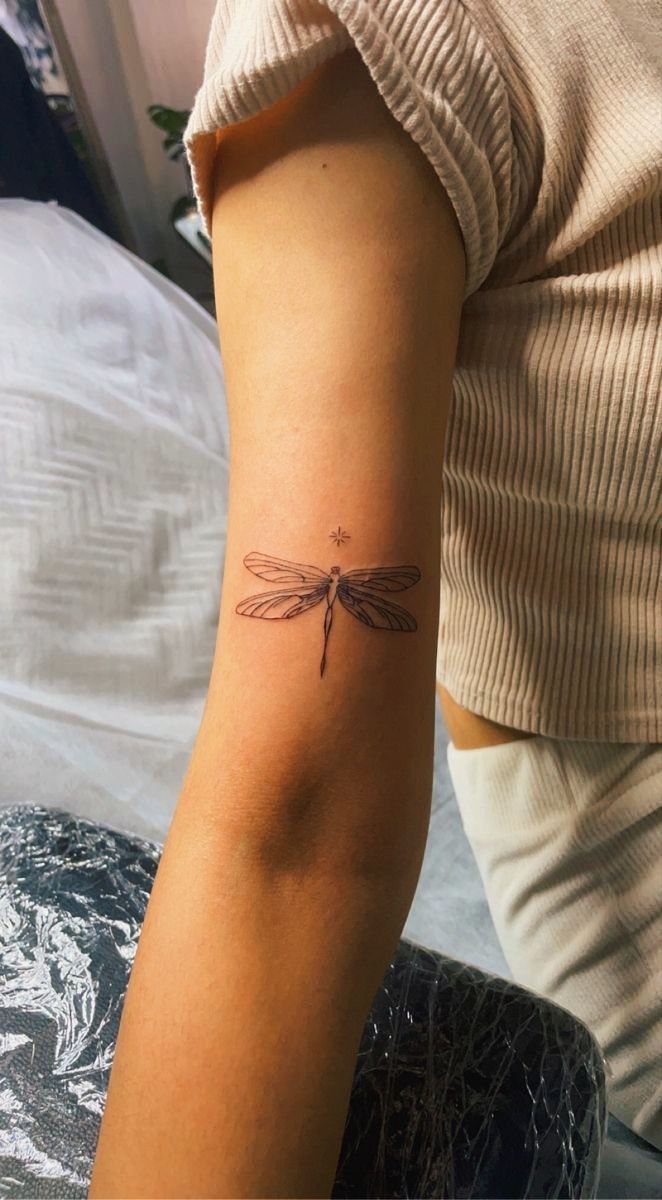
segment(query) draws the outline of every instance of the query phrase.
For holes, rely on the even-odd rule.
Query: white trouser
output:
[[[578,741],[537,736],[496,746],[461,751],[449,742],[448,763],[465,830],[477,861],[500,942],[515,980],[571,1010],[593,1031],[608,1060],[608,1107],[622,1122],[662,1150],[662,744],[627,744]]]

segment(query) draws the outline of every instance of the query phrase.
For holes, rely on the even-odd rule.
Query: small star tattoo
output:
[[[329,535],[330,538],[335,541],[335,544],[339,546],[350,539],[350,535],[339,526],[338,529]]]

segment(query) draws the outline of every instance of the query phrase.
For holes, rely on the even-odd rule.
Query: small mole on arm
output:
[[[327,167],[327,163],[323,162],[325,163],[322,163],[322,168],[326,168]]]

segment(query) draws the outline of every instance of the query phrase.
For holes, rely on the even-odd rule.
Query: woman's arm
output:
[[[231,423],[231,474],[228,537],[217,646],[205,713],[152,894],[126,1000],[90,1196],[94,1197],[310,1197],[330,1194],[362,1026],[402,929],[415,890],[427,832],[432,777],[435,656],[438,619],[440,504],[443,446],[464,281],[464,249],[450,202],[420,149],[391,117],[356,52],[347,50],[266,112],[227,131],[219,140],[213,234],[217,305]],[[320,671],[332,565],[345,570],[412,566],[421,571],[395,577],[403,590],[382,591],[359,580],[333,603],[324,674]],[[251,552],[319,567],[323,597],[313,604],[316,582],[288,582]],[[281,588],[295,598],[273,602],[280,617],[266,620],[244,599]],[[380,599],[409,612],[412,622],[374,605]],[[394,621],[391,631],[364,623],[366,613],[372,622]],[[337,546],[329,535],[339,527],[348,537]]]

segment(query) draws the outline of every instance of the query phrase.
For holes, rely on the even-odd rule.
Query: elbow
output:
[[[200,834],[219,871],[230,863],[235,874],[242,872],[273,886],[312,887],[321,893],[371,891],[385,900],[391,895],[398,904],[411,901],[420,870],[428,830],[432,785],[431,761],[422,763],[421,756],[382,744],[374,745],[366,738],[339,751],[337,737],[325,737],[320,748],[314,727],[275,739],[269,729],[253,729],[243,745],[235,741],[231,752],[220,754],[214,727],[204,724],[196,744],[178,807],[194,814]]]
[[[385,775],[371,773],[368,779],[341,770],[303,771],[294,768],[286,773],[275,768],[258,779],[242,771],[241,776],[216,781],[212,794],[190,778],[182,795],[182,803],[197,810],[205,826],[205,841],[213,840],[213,854],[219,864],[232,862],[243,871],[268,877],[276,881],[316,881],[317,886],[372,888],[380,892],[415,887],[424,850],[429,819],[430,795],[408,794],[405,802],[399,788],[396,795]]]
[[[215,782],[213,798],[194,773],[187,779],[173,827],[180,817],[200,861],[200,846],[213,901],[226,921],[241,913],[240,927],[247,931],[259,912],[261,928],[275,945],[287,946],[308,962],[324,961],[327,974],[333,969],[342,988],[353,986],[359,976],[364,980],[366,1004],[370,1000],[397,945],[416,888],[427,835],[430,796],[420,797],[420,804],[403,803],[401,789],[373,769],[366,779],[356,768],[311,770],[309,757],[306,769],[283,770],[280,762],[258,780],[248,768]],[[190,825],[193,812],[197,833]]]
[[[341,784],[331,775],[322,780],[299,779],[284,786],[275,781],[265,789],[243,791],[241,806],[222,804],[220,821],[224,844],[253,869],[264,871],[276,877],[326,877],[332,880],[351,877],[379,882],[391,874],[393,864],[388,839],[383,829],[380,837],[373,834],[367,812],[377,814],[378,804],[345,782]]]

